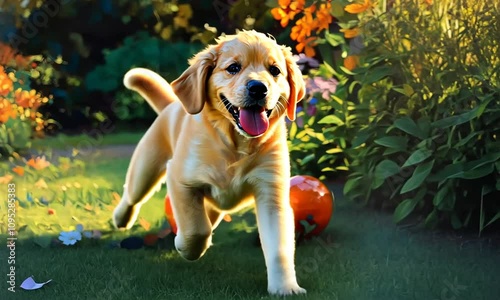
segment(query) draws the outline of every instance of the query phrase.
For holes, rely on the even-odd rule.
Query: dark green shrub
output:
[[[187,60],[204,46],[200,43],[185,43],[181,42],[173,43],[151,36],[146,32],[140,32],[135,35],[126,38],[121,46],[115,49],[104,51],[105,59],[105,64],[98,66],[92,71],[88,73],[85,79],[85,84],[87,89],[92,91],[111,92],[115,93],[115,100],[112,106],[113,111],[120,120],[128,120],[149,117],[155,114],[147,105],[143,105],[144,100],[136,93],[131,92],[125,89],[122,82],[124,74],[133,67],[144,67],[154,70],[163,76],[168,81],[172,81],[182,73],[187,67]]]
[[[359,103],[356,108],[367,103],[371,112],[369,122],[361,126],[348,151],[351,161],[351,173],[344,190],[349,197],[396,208],[393,219],[398,223],[416,210],[426,213],[425,223],[431,227],[446,219],[456,229],[468,226],[478,226],[480,231],[500,218],[500,137],[500,49],[500,12],[498,4],[480,1],[450,1],[428,5],[415,0],[400,0],[386,14],[365,18],[362,24],[366,46],[360,55],[361,65],[355,71],[353,83]]]
[[[343,192],[350,198],[377,207],[393,209],[395,222],[400,222],[416,211],[426,218],[421,220],[429,227],[447,223],[456,229],[467,227],[479,228],[479,232],[500,219],[500,143],[498,139],[500,131],[500,13],[499,4],[468,0],[446,1],[432,3],[415,0],[396,0],[388,7],[364,7],[356,17],[337,9],[332,11],[344,33],[362,32],[362,47],[352,47],[358,40],[327,32],[320,51],[332,64],[325,63],[311,75],[339,80],[335,92],[318,97],[317,115],[310,116],[301,111],[303,126],[294,125],[290,126],[292,169],[299,173],[312,173],[317,176],[341,176],[347,169],[349,175]],[[338,9],[338,0],[331,3]]]

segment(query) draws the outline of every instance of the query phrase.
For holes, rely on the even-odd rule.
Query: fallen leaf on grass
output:
[[[84,207],[84,209],[88,211],[92,211],[93,209],[93,208],[88,202]]]
[[[113,204],[118,204],[121,198],[119,194],[116,192],[112,192],[112,198],[113,196],[112,203]]]
[[[147,231],[149,231],[151,227],[151,225],[148,221],[143,218],[140,218],[139,221],[140,226],[144,228]]]
[[[35,184],[34,183],[35,187],[43,189],[47,189],[48,187],[48,186],[44,179],[42,179],[38,180]]]
[[[25,290],[32,290],[39,289],[45,285],[46,284],[52,281],[52,279],[49,280],[45,282],[40,283],[36,283],[32,277],[33,276],[30,276],[21,283],[20,287],[24,289]]]
[[[8,184],[13,178],[14,177],[10,174],[7,174],[7,175],[0,177],[0,184]]]

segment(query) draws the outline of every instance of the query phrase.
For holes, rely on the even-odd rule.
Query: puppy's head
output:
[[[264,34],[253,31],[243,31],[237,34],[219,38],[216,45],[210,46],[195,56],[190,62],[190,67],[176,80],[171,84],[174,90],[181,100],[187,112],[193,114],[199,113],[205,105],[209,106],[208,111],[215,111],[226,120],[232,123],[238,132],[247,137],[260,137],[268,131],[270,124],[276,123],[277,119],[286,114],[290,120],[295,120],[296,103],[303,98],[305,91],[305,85],[299,69],[294,60],[290,49],[277,44],[275,40]]]

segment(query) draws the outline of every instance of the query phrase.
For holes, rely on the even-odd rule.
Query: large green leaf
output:
[[[471,110],[467,112],[457,115],[438,120],[432,123],[433,128],[439,128],[443,129],[449,127],[459,125],[467,122],[475,118],[480,116],[484,111],[486,107],[493,98],[494,97],[489,97],[482,102],[482,103]]]
[[[408,199],[404,200],[397,206],[393,215],[393,219],[395,223],[398,223],[408,216],[413,211],[415,207],[418,203],[419,202],[417,199],[413,198],[414,199]]]
[[[399,167],[394,161],[390,160],[383,160],[376,166],[375,171],[375,177],[383,179],[385,179],[399,173],[400,169]]]
[[[393,161],[389,160],[386,160],[382,161],[376,166],[374,174],[374,178],[371,184],[371,188],[373,189],[377,189],[378,188],[384,183],[385,179],[386,179],[398,173],[399,171],[399,166]]]
[[[370,133],[366,130],[360,130],[356,135],[351,142],[352,149],[353,148],[355,148],[361,145],[367,141],[370,136]]]
[[[452,192],[449,185],[444,185],[446,186],[441,186],[437,193],[435,195],[433,199],[433,204],[438,210],[445,211],[453,211],[456,201],[456,194]]]
[[[484,155],[479,159],[465,163],[465,170],[471,170],[476,169],[485,165],[493,164],[494,163],[499,160],[500,160],[500,151],[496,152],[492,152]]]
[[[437,226],[439,222],[438,213],[436,209],[434,209],[426,218],[424,222],[425,226],[432,229],[436,227]]]
[[[358,177],[350,178],[345,183],[343,191],[344,195],[348,194],[357,187],[361,184],[362,180],[363,177],[361,176]]]
[[[345,40],[343,34],[334,34],[327,32],[325,34],[325,38],[328,43],[333,47],[336,47],[342,44],[345,44]]]
[[[410,118],[406,116],[405,117],[395,120],[394,125],[397,128],[413,136],[417,137],[421,139],[425,139],[426,137],[425,135],[420,129],[414,121]]]
[[[423,161],[432,155],[432,151],[427,149],[419,149],[416,151],[411,155],[410,156],[403,165],[403,167],[406,167],[417,164]]]
[[[375,143],[386,147],[393,148],[402,149],[406,149],[408,143],[408,139],[407,137],[399,136],[388,136],[376,140],[374,141]]]
[[[462,162],[448,165],[443,168],[437,173],[429,177],[429,181],[441,181],[446,179],[455,178],[470,179],[479,178],[493,172],[493,164],[500,159],[500,152],[496,153],[489,153],[485,155],[481,158],[477,160],[471,161],[466,163]]]
[[[441,168],[440,169],[437,173],[430,176],[428,180],[432,182],[442,181],[448,179],[457,174],[463,172],[465,164],[466,163],[460,162],[452,164],[451,164]]]
[[[360,81],[363,82],[364,85],[368,85],[376,82],[392,74],[393,72],[391,67],[387,65],[382,65],[384,66],[374,67],[370,70],[370,72],[363,73],[363,75]]]
[[[460,139],[460,141],[453,146],[456,148],[460,147],[468,143],[471,139],[475,137],[479,134],[481,133],[477,132],[471,132],[467,137]]]
[[[455,178],[472,179],[476,179],[481,178],[490,174],[494,171],[494,166],[495,165],[491,164],[490,165],[486,165],[466,171],[451,177],[449,178]]]
[[[318,124],[326,124],[343,125],[344,123],[345,122],[338,117],[339,116],[334,115],[330,115],[323,117],[319,122],[318,120]]]
[[[400,193],[401,194],[411,191],[417,188],[423,183],[430,173],[434,164],[435,160],[431,160],[431,161],[418,165],[415,169],[412,176],[406,181],[401,190]]]
[[[404,200],[397,206],[393,215],[393,218],[394,222],[398,223],[409,215],[415,208],[418,203],[423,199],[427,192],[427,188],[423,188],[418,191],[414,198]]]

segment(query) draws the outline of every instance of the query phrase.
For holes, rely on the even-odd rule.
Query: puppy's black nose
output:
[[[247,84],[247,89],[249,97],[253,100],[257,101],[262,99],[266,97],[267,93],[267,88],[262,82],[255,80],[250,80]]]

